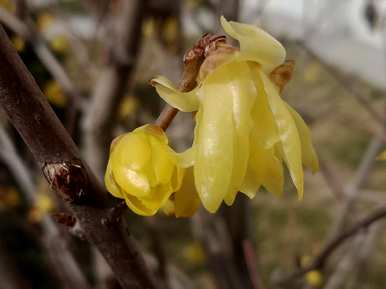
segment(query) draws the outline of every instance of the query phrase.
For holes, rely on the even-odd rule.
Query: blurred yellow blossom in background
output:
[[[48,12],[43,12],[38,15],[36,21],[36,26],[38,30],[42,32],[46,30],[53,24],[55,19],[54,15]]]
[[[20,195],[16,189],[12,187],[0,187],[0,209],[3,208],[5,209],[14,208],[20,205],[21,201]]]
[[[67,102],[67,98],[59,84],[54,80],[50,80],[45,84],[43,88],[43,92],[46,96],[49,102],[59,107],[63,107],[65,106]]]
[[[48,194],[39,192],[37,195],[36,201],[34,205],[30,210],[28,216],[28,220],[32,223],[37,223],[41,221],[45,215],[51,212],[52,212],[55,207],[54,203],[50,196]]]
[[[18,36],[13,36],[11,39],[12,42],[16,50],[19,52],[23,51],[25,47],[25,40]]]
[[[70,47],[67,37],[63,35],[56,35],[49,40],[50,47],[51,47],[53,51],[58,53],[63,54],[67,53],[69,51]]]
[[[380,154],[378,155],[377,160],[386,160],[386,150],[384,151]]]
[[[5,9],[10,12],[14,12],[16,8],[16,7],[13,1],[11,0],[0,0],[0,7],[1,7]]]
[[[323,280],[323,277],[320,271],[316,270],[313,270],[309,272],[305,275],[306,282],[311,286],[314,287],[318,287],[322,284]]]
[[[193,242],[184,247],[182,253],[185,259],[187,259],[191,264],[196,265],[201,265],[204,263],[205,259],[205,254],[201,245],[197,242]]]

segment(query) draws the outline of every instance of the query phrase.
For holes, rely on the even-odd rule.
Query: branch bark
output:
[[[91,289],[87,281],[69,249],[66,240],[60,236],[60,233],[56,225],[51,218],[45,215],[40,224],[42,228],[42,236],[40,236],[43,245],[48,254],[51,264],[52,264],[57,275],[60,278],[64,288],[68,288]],[[4,128],[0,126],[0,157],[8,167],[15,179],[22,189],[22,193],[25,195],[27,201],[31,207],[36,206],[36,187],[28,170],[23,161],[17,153],[13,144],[9,136]]]
[[[78,150],[70,137],[52,110],[36,83],[16,52],[3,29],[0,26],[0,103],[11,122],[18,131],[34,156],[36,161],[53,190],[66,201],[77,218],[89,241],[93,243],[100,251],[114,272],[123,289],[152,289],[156,288],[153,277],[147,268],[141,255],[138,251],[133,241],[120,226],[103,225],[108,210],[105,208],[114,201],[104,190],[86,165],[80,158]]]

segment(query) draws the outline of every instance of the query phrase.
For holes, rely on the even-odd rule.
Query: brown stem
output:
[[[196,85],[196,79],[200,69],[201,65],[205,59],[204,54],[206,47],[217,41],[226,41],[223,35],[204,34],[196,43],[192,48],[185,53],[184,58],[184,64],[183,73],[179,87],[179,91],[186,92],[191,91]],[[178,112],[178,110],[168,105],[167,104],[155,122],[155,124],[159,126],[164,130],[168,128]]]
[[[108,226],[102,225],[102,221],[106,216],[106,208],[113,200],[101,186],[89,169],[80,158],[79,152],[74,143],[56,116],[31,75],[16,52],[2,27],[0,27],[0,103],[11,122],[18,131],[34,156],[51,186],[68,204],[71,200],[70,206],[90,242],[98,248],[114,272],[123,289],[156,289],[153,279],[133,241],[120,226]]]

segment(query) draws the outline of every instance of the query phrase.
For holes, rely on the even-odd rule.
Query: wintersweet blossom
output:
[[[284,178],[283,163],[287,167],[300,199],[303,195],[303,166],[310,169],[314,172],[318,170],[318,160],[312,144],[309,130],[300,115],[281,98],[282,83],[276,80],[274,72],[284,64],[287,53],[280,43],[266,32],[254,26],[227,21],[222,16],[221,23],[224,31],[239,42],[240,48],[235,48],[223,42],[219,42],[207,48],[205,60],[201,67],[197,80],[198,86],[190,92],[179,92],[169,80],[161,76],[152,80],[152,84],[162,98],[172,106],[184,112],[197,112],[193,146],[181,155],[181,166],[193,168],[195,186],[202,203],[208,211],[215,212],[224,200],[226,204],[231,205],[239,191],[252,198],[261,186],[278,195],[282,194]]]
[[[152,125],[145,125],[134,130],[119,137],[112,143],[109,160],[105,176],[105,184],[110,193],[114,196],[125,200],[128,207],[136,213],[144,216],[154,215],[168,200],[172,194],[180,190],[184,173],[184,169],[177,166],[177,155],[168,145],[168,140],[165,134],[159,127]],[[189,198],[191,194],[187,194]]]

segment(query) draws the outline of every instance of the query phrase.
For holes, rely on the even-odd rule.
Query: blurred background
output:
[[[277,198],[263,190],[251,201],[240,195],[232,208],[224,206],[215,216],[202,212],[190,219],[175,219],[162,214],[145,219],[129,212],[124,216],[132,234],[146,255],[146,259],[166,288],[241,289],[298,288],[353,289],[382,289],[386,283],[386,228],[384,223],[378,222],[341,244],[323,260],[323,264],[300,274],[297,278],[287,278],[288,274],[308,265],[319,258],[329,241],[386,202],[386,164],[375,159],[386,143],[386,0],[83,0],[0,0],[0,20],[18,52],[59,117],[79,146],[84,157],[98,176],[102,179],[111,141],[115,136],[156,119],[165,104],[148,83],[153,76],[163,74],[178,84],[182,70],[182,56],[206,32],[222,33],[218,16],[262,27],[281,41],[287,50],[287,58],[295,61],[295,74],[282,95],[303,117],[310,127],[321,165],[320,173],[305,176],[305,199],[299,202],[292,184],[287,181],[284,198]],[[47,288],[76,289],[85,283],[92,288],[120,288],[99,253],[86,241],[61,202],[50,191],[26,146],[1,112],[0,115],[0,289]],[[182,151],[191,145],[194,122],[190,113],[180,113],[167,131],[174,149]]]

